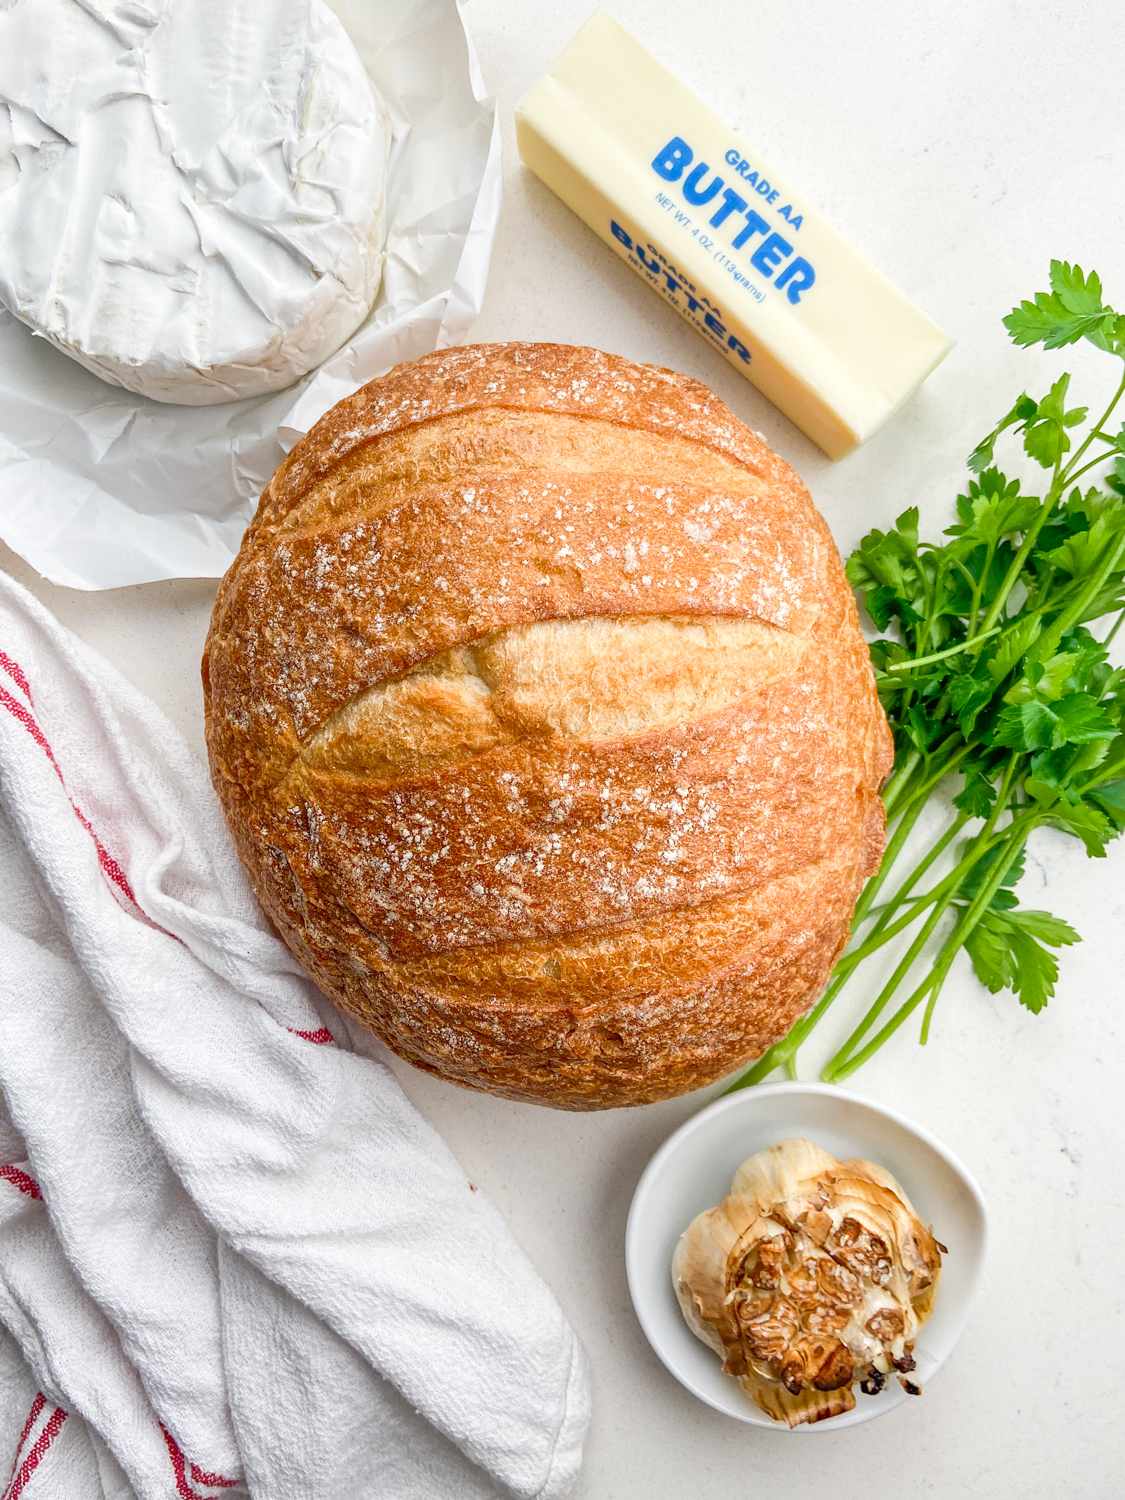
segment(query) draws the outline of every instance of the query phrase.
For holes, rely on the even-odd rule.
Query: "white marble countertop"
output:
[[[917,502],[931,534],[949,524],[967,453],[1025,387],[1036,390],[1073,368],[1079,399],[1094,398],[1115,379],[1111,361],[1077,350],[1045,355],[1013,349],[999,322],[1015,301],[1044,288],[1051,256],[1098,267],[1110,300],[1125,306],[1120,184],[1125,177],[1125,121],[1114,88],[1125,46],[1125,8],[1111,0],[933,0],[923,7],[880,0],[727,0],[614,0],[610,10],[823,211],[835,225],[957,339],[957,347],[904,412],[860,451],[832,465],[518,164],[511,107],[586,18],[590,0],[473,0],[468,11],[487,83],[499,93],[505,128],[505,201],[486,303],[473,338],[588,342],[635,359],[672,366],[703,379],[798,468],[846,552],[864,532]],[[865,1427],[807,1438],[749,1430],[699,1404],[673,1381],[649,1350],[630,1308],[623,1263],[624,1224],[632,1190],[652,1151],[702,1101],[699,1095],[638,1110],[574,1116],[473,1095],[395,1064],[405,1089],[496,1203],[570,1315],[592,1358],[596,1409],[577,1500],[736,1495],[881,1500],[922,1493],[1010,1500],[1078,1493],[1099,1500],[1122,1493],[1125,1458],[1118,1351],[1125,1343],[1119,1236],[1125,1232],[1125,1178],[1114,1154],[1124,1140],[1125,846],[1094,863],[1064,835],[1036,835],[1022,891],[1077,926],[1085,941],[1064,953],[1055,1000],[1036,1018],[1006,993],[991,997],[962,964],[947,983],[925,1051],[907,1027],[849,1085],[903,1110],[942,1138],[978,1176],[992,1211],[992,1239],[984,1288],[964,1340],[922,1398]],[[202,752],[199,661],[215,583],[192,580],[89,595],[52,588],[3,548],[0,562],[156,700]],[[843,1029],[843,1019],[803,1063],[807,1076]]]

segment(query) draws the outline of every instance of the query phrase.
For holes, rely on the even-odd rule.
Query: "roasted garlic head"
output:
[[[859,1158],[841,1162],[805,1139],[790,1139],[748,1158],[736,1172],[730,1193],[720,1205],[699,1215],[680,1238],[673,1260],[673,1279],[683,1313],[691,1329],[723,1357],[723,1370],[737,1378],[762,1411],[794,1428],[854,1409],[854,1384],[875,1395],[894,1371],[908,1392],[920,1393],[908,1374],[914,1369],[913,1346],[917,1331],[931,1311],[944,1249],[917,1217],[902,1187],[885,1169]]]

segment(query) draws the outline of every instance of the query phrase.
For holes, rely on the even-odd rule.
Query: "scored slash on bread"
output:
[[[892,752],[851,597],[832,538],[799,479],[706,388],[686,377],[572,346],[513,344],[442,351],[398,368],[333,408],[277,470],[218,597],[204,663],[211,770],[235,840],[269,916],[326,993],[410,1061],[470,1086],[575,1109],[647,1102],[706,1084],[763,1051],[815,999],[845,939],[857,891],[883,849],[881,786]]]

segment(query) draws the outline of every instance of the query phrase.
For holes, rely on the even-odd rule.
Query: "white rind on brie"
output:
[[[203,406],[287,387],[338,349],[369,314],[380,283],[389,129],[387,115],[342,24],[319,0],[10,0],[0,7],[0,300],[21,320],[105,380],[157,400]]]

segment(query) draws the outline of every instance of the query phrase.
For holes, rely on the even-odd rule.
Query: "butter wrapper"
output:
[[[832,458],[840,458],[870,437],[915,390],[952,347],[952,341],[850,245],[743,140],[736,136],[610,16],[599,10],[517,107],[517,137],[522,160],[730,362]]]

